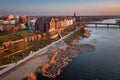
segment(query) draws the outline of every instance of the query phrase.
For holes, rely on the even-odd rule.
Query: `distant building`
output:
[[[3,22],[2,20],[2,24],[6,25],[11,23],[10,22],[9,20],[4,20]]]
[[[3,27],[3,31],[7,31],[12,30],[15,26],[11,24],[6,24],[8,25],[2,25]]]
[[[3,27],[4,26],[0,25],[0,31],[3,31]]]
[[[59,34],[57,33],[68,29],[70,29],[68,30],[75,28],[76,21],[75,16],[71,16],[73,17],[54,17],[56,18],[50,17],[44,17],[38,18],[36,22],[35,23],[35,30],[40,33],[45,33],[50,36],[55,34]]]
[[[7,16],[7,20],[10,20],[14,18],[14,15],[12,14],[10,14]]]
[[[3,20],[0,20],[0,24],[4,23],[3,22]]]
[[[23,15],[18,17],[20,18],[18,19],[16,19],[16,24],[20,26],[20,29],[24,29],[24,28],[28,27],[28,22],[29,18],[27,16]]]
[[[30,19],[30,24],[31,26],[35,26],[35,21],[36,23],[37,18],[34,18]]]
[[[63,22],[60,20],[55,20],[55,28],[57,29],[63,26]]]
[[[47,33],[53,31],[51,30],[55,30],[55,22],[54,18],[38,18],[35,24],[35,28],[38,32],[42,33],[47,32]]]
[[[63,21],[63,27],[67,27],[67,17],[64,17],[62,21]]]
[[[15,18],[18,19],[19,19],[19,15],[16,15]]]
[[[2,15],[0,13],[0,18],[2,18]]]
[[[20,16],[19,15],[15,15],[15,24],[19,24],[19,20]]]
[[[19,18],[19,23],[26,23],[28,21],[28,17],[26,16],[22,16],[20,17]]]
[[[40,33],[45,33],[46,35],[47,36],[51,39],[53,39],[57,37],[58,37],[58,33],[56,29],[55,28],[55,20],[52,16],[52,18],[42,17],[44,18],[38,18],[35,24],[35,30]]]
[[[76,13],[74,11],[74,17],[76,17]]]
[[[19,29],[23,29],[26,28],[25,24],[21,23],[19,26]]]
[[[14,20],[10,20],[9,24],[10,23],[11,24],[15,24],[17,22]]]
[[[29,18],[26,24],[26,28],[27,26],[30,30],[34,31],[32,30],[35,30],[35,23],[37,19],[38,18]]]

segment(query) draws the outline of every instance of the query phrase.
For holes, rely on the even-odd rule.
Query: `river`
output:
[[[96,49],[94,52],[89,52],[79,53],[79,55],[71,61],[69,65],[65,68],[63,70],[60,76],[56,77],[55,80],[116,80],[120,79],[120,29],[116,28],[87,28],[91,30],[92,30],[91,35],[89,38],[84,38],[83,40],[79,40],[76,44],[91,44],[95,45]],[[42,78],[42,80],[46,80],[46,78]],[[108,22],[110,21],[112,20],[108,20]],[[115,20],[114,18],[113,21]],[[104,20],[103,22],[105,22]]]

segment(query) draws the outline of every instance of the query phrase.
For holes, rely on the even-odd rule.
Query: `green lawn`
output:
[[[56,40],[57,40],[60,38],[56,38],[55,40],[36,40],[36,41],[25,44],[24,42],[20,42],[12,46],[6,51],[0,55],[0,65],[7,64],[11,63],[12,61],[15,62],[20,60],[24,58],[29,55],[30,51],[37,51],[39,49],[44,47],[48,45]],[[11,54],[15,52],[26,48],[27,47],[31,47],[29,49],[25,50],[23,50],[23,51],[8,57],[4,57]]]
[[[69,37],[65,39],[65,41],[67,44],[71,44],[71,42],[80,36],[83,36],[83,33],[80,31],[78,31],[76,32]]]
[[[24,42],[18,43],[13,46],[12,45],[8,51],[3,53],[3,54],[0,55],[0,65],[9,64],[9,63],[18,61],[24,58],[29,55],[30,51],[37,51],[39,49],[44,47],[57,40],[60,39],[59,37],[54,40],[49,40],[51,39],[45,40],[37,40],[33,42],[30,42],[26,44]],[[13,37],[9,36],[7,37],[6,35],[4,40],[0,40],[3,41],[7,41],[8,40],[9,42],[10,39],[13,40],[19,39],[23,37],[25,37],[33,34],[26,31],[23,31],[15,34],[11,34],[12,36]],[[79,36],[80,36],[81,33],[79,32],[74,33],[71,37],[70,37],[66,39],[66,42],[69,43],[73,41],[73,40]],[[23,51],[8,57],[3,57],[10,54],[11,54],[17,50],[19,50],[25,48],[26,47],[31,47],[29,48],[30,49],[24,50]],[[62,31],[62,36],[64,36],[73,31],[75,30],[67,30],[63,32]]]
[[[7,35],[0,36],[0,43],[3,43],[4,42],[17,40],[22,38],[25,37],[32,35],[34,34],[27,31],[19,31],[21,32],[14,33]]]

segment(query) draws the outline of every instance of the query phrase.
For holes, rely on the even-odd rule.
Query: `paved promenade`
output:
[[[49,55],[51,54],[46,54],[44,53],[49,53],[51,51],[57,50],[59,48],[63,46],[66,46],[66,43],[62,40],[65,38],[69,36],[75,32],[76,31],[72,32],[69,34],[65,36],[59,40],[55,42],[54,42],[42,49],[36,52],[31,55],[33,57],[29,57],[31,58],[27,60],[28,61],[23,62],[19,65],[11,69],[9,70],[11,71],[6,72],[4,75],[0,76],[0,80],[21,80],[27,76],[28,74],[33,72],[40,66],[44,64],[49,60]]]
[[[38,55],[31,59],[19,66],[13,69],[3,76],[2,76],[0,80],[21,80],[26,77],[29,73],[33,72],[40,66],[46,63],[49,59],[49,55],[50,55],[49,52],[53,50],[55,50],[63,46],[65,46],[65,43],[62,41],[61,41],[55,45],[52,46],[54,47],[51,47],[41,53],[43,55]],[[48,53],[48,54],[44,54],[44,53]]]

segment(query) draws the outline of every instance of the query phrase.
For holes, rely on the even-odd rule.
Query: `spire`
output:
[[[76,13],[74,11],[74,17],[76,17]]]

